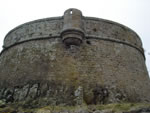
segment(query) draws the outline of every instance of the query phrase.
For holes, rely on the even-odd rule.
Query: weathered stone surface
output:
[[[4,44],[4,49],[0,55],[0,100],[4,100],[8,104],[18,103],[20,105],[34,107],[50,105],[66,105],[99,104],[104,104],[120,102],[150,102],[150,83],[147,70],[146,69],[143,49],[140,39],[135,32],[124,26],[110,21],[87,17],[80,16],[79,20],[82,24],[77,24],[78,28],[82,25],[81,29],[76,31],[83,30],[84,37],[82,37],[82,44],[73,44],[74,40],[69,41],[69,46],[65,45],[62,40],[62,36],[64,24],[64,17],[43,19],[24,24],[14,29],[5,37]],[[76,39],[76,32],[72,32],[72,28],[71,32],[67,28],[67,33],[73,33],[73,39]]]
[[[145,66],[143,56],[135,49],[125,45],[99,40],[90,39],[91,45],[84,43],[79,47],[71,46],[71,48],[65,48],[60,39],[51,39],[47,40],[35,41],[21,44],[9,49],[1,55],[0,64],[0,71],[1,75],[0,78],[2,82],[7,81],[0,86],[3,87],[17,87],[15,90],[14,96],[18,97],[17,92],[20,92],[19,100],[23,100],[23,98],[27,96],[28,91],[34,90],[33,91],[31,98],[38,96],[41,92],[39,91],[38,87],[45,87],[43,86],[39,86],[36,84],[42,84],[43,82],[47,82],[47,84],[50,84],[49,91],[47,87],[41,89],[45,91],[41,93],[49,95],[50,95],[52,90],[56,97],[59,98],[56,95],[61,95],[61,90],[66,90],[70,87],[76,87],[72,90],[73,95],[77,87],[81,86],[87,94],[85,94],[86,98],[87,103],[93,103],[94,94],[93,92],[97,86],[99,87],[103,86],[107,87],[108,93],[109,91],[108,97],[103,95],[99,92],[99,96],[103,96],[107,98],[107,102],[119,102],[120,100],[143,101],[149,100],[149,87],[148,76],[143,76],[148,73],[145,71]],[[72,96],[71,92],[64,91],[64,98],[68,99],[68,95]],[[61,89],[60,84],[67,84],[66,89]],[[36,85],[36,87],[32,89],[32,84]],[[91,97],[91,100],[87,100],[87,99]],[[98,103],[104,103],[102,102],[95,102]],[[31,85],[26,85],[24,84],[31,84]],[[20,87],[18,86],[22,86],[22,90]],[[118,93],[122,92],[123,94]],[[57,87],[59,91],[57,91]],[[50,93],[48,94],[48,90]],[[115,99],[118,98],[119,100]],[[98,97],[96,98],[102,98]]]

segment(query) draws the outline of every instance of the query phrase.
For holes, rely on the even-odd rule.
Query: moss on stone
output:
[[[64,105],[60,106],[49,106],[34,108],[27,108],[19,107],[15,106],[18,104],[14,105],[10,105],[4,108],[0,108],[0,113],[12,113],[14,111],[18,112],[29,113],[53,113],[53,112],[57,113],[61,112],[66,111],[70,113],[77,112],[80,110],[84,111],[91,112],[91,113],[98,110],[99,111],[108,110],[106,111],[111,111],[115,113],[116,112],[126,112],[134,110],[136,110],[144,108],[149,108],[150,106],[150,104],[144,103],[112,103],[114,104],[98,105],[88,105],[84,104],[79,106],[62,106]]]

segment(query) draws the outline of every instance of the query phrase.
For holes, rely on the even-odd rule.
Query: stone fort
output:
[[[84,103],[87,104],[106,104],[120,102],[150,102],[150,82],[145,63],[145,57],[144,52],[140,38],[134,31],[127,27],[118,23],[103,19],[83,16],[80,10],[76,9],[67,9],[62,17],[49,18],[37,20],[23,24],[15,28],[8,33],[5,38],[4,41],[3,49],[0,54],[0,100],[9,103],[23,102],[23,105],[39,106],[50,105],[80,105]]]

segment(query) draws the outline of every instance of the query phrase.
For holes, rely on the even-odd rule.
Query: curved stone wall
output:
[[[112,40],[124,43],[126,43],[133,46],[137,48],[143,52],[142,44],[140,39],[136,33],[128,28],[120,24],[110,21],[96,18],[88,17],[84,17],[82,20],[84,24],[84,28],[86,37],[88,38],[89,37],[101,39]],[[17,27],[8,33],[5,38],[4,43],[4,48],[8,48],[8,47],[13,45],[19,43],[30,40],[36,39],[56,37],[59,37],[63,27],[63,17],[59,17],[57,18],[50,18],[38,20],[21,25]]]
[[[63,104],[66,105],[74,105],[86,103],[87,104],[101,104],[126,101],[133,102],[150,102],[150,84],[147,70],[145,64],[144,54],[141,41],[135,32],[124,26],[110,21],[87,17],[82,17],[84,28],[84,37],[81,45],[72,45],[66,46],[62,41],[61,33],[63,26],[63,17],[59,17],[57,18],[37,20],[20,26],[9,32],[4,41],[4,49],[0,56],[0,100],[3,100],[8,103],[18,102],[23,101],[25,105],[31,104],[37,106],[50,104],[55,105]]]

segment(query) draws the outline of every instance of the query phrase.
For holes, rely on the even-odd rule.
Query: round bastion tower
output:
[[[150,82],[145,63],[145,58],[141,40],[137,34],[127,27],[118,23],[102,19],[83,16],[80,10],[76,9],[67,9],[62,17],[49,18],[37,20],[23,24],[15,28],[8,33],[5,38],[4,41],[3,49],[0,55],[0,100],[10,104],[23,102],[24,105],[40,106],[49,105],[66,105],[97,104],[104,104],[120,102],[150,102]]]

